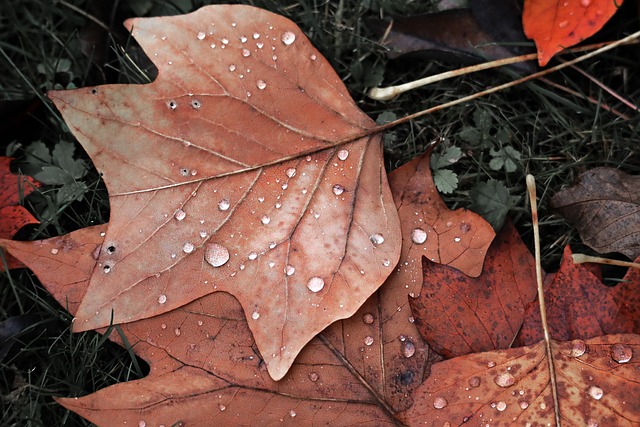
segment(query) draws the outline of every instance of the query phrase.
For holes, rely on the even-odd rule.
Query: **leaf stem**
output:
[[[555,418],[557,427],[561,427],[560,411],[554,363],[551,348],[551,343],[546,314],[542,276],[540,241],[535,179],[530,173],[526,177],[526,183],[529,195],[531,209],[534,238],[536,269],[536,277],[541,318],[544,335],[545,347],[547,356],[554,408]]]
[[[601,257],[591,256],[584,254],[576,253],[572,255],[573,263],[575,264],[590,263],[594,263],[627,267],[633,268],[640,269],[640,263],[631,262],[619,260],[603,258]]]

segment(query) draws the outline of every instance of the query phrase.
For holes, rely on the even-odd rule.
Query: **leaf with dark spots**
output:
[[[570,222],[578,231],[583,242],[590,247],[601,253],[620,252],[632,259],[640,257],[640,176],[632,176],[613,168],[595,168],[580,175],[574,185],[559,192],[551,199],[551,206]]]
[[[637,320],[637,314],[640,310],[640,275],[631,269],[620,283],[613,288],[606,286],[584,264],[573,264],[571,250],[568,245],[565,249],[559,270],[545,288],[545,296],[548,325],[551,337],[560,340],[585,339],[607,334],[624,333],[640,333],[640,324]],[[537,300],[529,305],[523,325],[516,341],[517,345],[530,345],[543,338],[539,305]]]
[[[423,283],[419,296],[409,300],[415,322],[421,334],[433,349],[446,357],[454,357],[476,352],[510,348],[525,318],[525,309],[536,297],[535,268],[533,258],[510,222],[507,222],[490,247],[485,262],[482,274],[476,278],[468,276],[449,266],[436,264],[423,257]]]
[[[468,355],[435,364],[430,377],[420,386],[414,395],[415,403],[409,410],[399,414],[399,418],[408,425],[436,426],[487,423],[494,425],[555,425],[554,408],[547,360],[543,342],[530,346]],[[609,335],[584,341],[552,342],[552,353],[555,363],[560,415],[564,425],[634,426],[640,423],[640,337],[636,335]]]

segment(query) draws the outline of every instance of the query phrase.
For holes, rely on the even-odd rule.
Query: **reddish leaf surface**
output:
[[[18,176],[11,173],[9,168],[12,158],[6,157],[0,157],[0,238],[5,239],[10,239],[25,225],[38,223],[34,216],[23,207],[19,205],[21,198],[26,196],[39,186],[38,182],[29,177],[23,176]],[[9,269],[25,267],[25,266],[12,256],[8,256],[6,260]],[[0,271],[4,271],[4,265],[0,261]]]
[[[228,293],[210,294],[182,307],[155,317],[120,325],[135,352],[151,364],[150,375],[142,380],[116,385],[82,398],[60,399],[61,403],[99,425],[127,422],[134,425],[143,421],[148,425],[171,425],[179,420],[191,425],[221,425],[266,424],[283,421],[293,425],[308,425],[312,423],[336,425],[394,425],[394,413],[412,406],[411,393],[429,373],[429,351],[409,318],[410,312],[394,305],[398,293],[406,298],[406,289],[400,283],[388,283],[370,298],[352,318],[336,322],[311,341],[299,355],[288,374],[279,382],[273,381],[266,371],[265,358],[261,356],[238,301]],[[56,299],[73,313],[87,286],[96,263],[95,256],[105,246],[101,244],[103,225],[77,231],[63,237],[33,242],[6,242],[10,250],[26,262]],[[115,333],[110,338],[120,342]]]
[[[435,364],[431,375],[416,392],[414,406],[399,416],[406,424],[431,426],[488,424],[501,426],[514,425],[555,425],[554,408],[544,346],[542,342],[531,346],[470,355]],[[640,424],[640,337],[636,335],[609,335],[584,341],[552,342],[552,351],[555,363],[560,412],[563,425],[580,426],[631,426]]]
[[[613,15],[624,0],[525,0],[523,14],[523,25],[526,36],[535,41],[538,51],[538,61],[540,66],[545,66],[555,54],[578,43],[596,33]]]
[[[149,85],[111,85],[49,94],[104,177],[110,194],[111,220],[87,294],[78,311],[74,330],[86,330],[108,325],[113,311],[115,324],[162,314],[215,291],[228,291],[239,300],[249,320],[249,326],[273,378],[282,378],[304,344],[333,321],[351,316],[382,283],[398,260],[400,248],[399,225],[385,176],[379,137],[359,137],[375,131],[375,124],[355,106],[336,73],[294,24],[282,17],[248,6],[210,6],[185,16],[127,20],[127,26],[158,67],[158,79]]]
[[[640,310],[640,275],[635,271],[630,271],[620,284],[613,288],[605,286],[588,268],[581,264],[574,264],[571,257],[571,250],[567,245],[559,270],[545,289],[545,301],[550,335],[555,339],[562,340],[585,339],[607,334],[624,333],[640,333],[637,314]],[[527,309],[526,318],[516,341],[518,345],[530,345],[541,340],[543,336],[538,302],[536,299]]]
[[[580,175],[574,185],[559,192],[551,199],[551,206],[576,227],[584,243],[600,253],[620,252],[632,259],[640,256],[640,176],[632,176],[613,168],[595,168]]]
[[[537,291],[534,260],[511,223],[507,222],[490,247],[486,258],[483,273],[477,278],[470,277],[451,267],[433,263],[423,258],[423,285],[419,296],[409,301],[416,324],[421,334],[433,349],[446,357],[454,357],[476,352],[510,348],[524,320],[526,307],[536,298]]]
[[[422,255],[434,262],[451,266],[471,276],[477,277],[481,273],[486,253],[495,235],[491,226],[478,215],[465,209],[449,210],[439,195],[433,181],[429,163],[429,152],[411,161],[389,174],[389,181],[401,222],[403,243],[399,266],[392,278],[403,282],[416,290],[409,291],[418,294],[422,279],[420,267]]]

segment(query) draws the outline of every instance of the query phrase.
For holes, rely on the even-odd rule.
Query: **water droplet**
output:
[[[293,178],[296,174],[297,172],[295,168],[290,168],[286,170],[286,174],[289,178]]]
[[[177,107],[177,102],[172,100],[168,102],[167,105],[171,110],[175,110]]]
[[[459,227],[462,234],[465,234],[469,232],[471,228],[471,225],[467,223],[463,222],[462,222]]]
[[[187,213],[181,209],[178,209],[174,215],[173,213],[174,218],[178,220],[178,221],[182,221],[187,215]]]
[[[384,242],[384,238],[381,234],[375,233],[377,234],[372,234],[370,237],[370,241],[374,244],[378,245],[383,243]]]
[[[231,71],[232,72],[236,70],[236,68],[235,64],[230,64],[229,67],[229,71]]]
[[[139,421],[139,423],[138,427],[146,427],[146,422],[144,420],[140,420],[142,421]]]
[[[175,336],[177,336],[177,337],[181,335],[181,331],[180,328],[175,328],[174,331]]]
[[[368,313],[367,313],[363,315],[363,322],[366,324],[372,324],[374,321],[374,317],[372,314]]]
[[[289,414],[291,417],[295,417],[297,414],[294,410],[291,410],[290,409]]]
[[[516,381],[515,377],[511,374],[507,372],[500,374],[494,378],[494,382],[499,386],[505,388],[512,386]]]
[[[415,345],[410,341],[406,341],[403,346],[403,354],[406,358],[410,358],[411,357],[415,354],[415,349],[416,351]]]
[[[216,45],[215,43],[211,43],[210,47],[213,49],[215,49]]]
[[[587,7],[591,4],[591,0],[580,0],[580,2],[581,6],[586,7]]]
[[[337,184],[335,185],[334,185],[332,190],[335,195],[341,195],[344,191],[345,190],[344,187],[338,184]]]
[[[189,242],[186,242],[183,246],[183,251],[188,254],[192,252],[195,248],[193,244]]]
[[[251,53],[248,49],[244,48],[246,49],[242,49],[242,56],[244,57],[248,57],[252,54]]]
[[[251,252],[250,254],[249,252],[248,259],[251,260],[255,260],[257,257],[258,256],[256,252]]]
[[[197,34],[197,38],[200,40],[203,40],[206,36],[205,32],[202,32],[202,31]]]
[[[254,311],[251,316],[253,320],[255,320],[259,319],[260,315],[257,311]]]
[[[569,23],[570,22],[566,20],[564,21],[563,21],[558,24],[559,28],[561,28],[562,29],[567,27]]]
[[[507,407],[507,406],[506,402],[502,401],[499,401],[496,405],[496,409],[501,412],[505,410]]]
[[[268,215],[264,215],[261,219],[262,224],[266,225],[270,223],[270,217]]]
[[[481,380],[479,377],[475,376],[471,378],[470,378],[468,382],[469,386],[474,388],[479,386],[481,382]]]
[[[110,272],[112,267],[109,265],[104,265],[103,270],[104,273],[108,273]]]
[[[229,199],[222,199],[218,204],[218,209],[222,211],[224,211],[228,210],[230,206],[230,202]]]
[[[230,257],[229,252],[227,248],[219,244],[215,243],[211,243],[206,246],[205,255],[205,259],[208,263],[214,267],[219,267],[227,263]]]
[[[283,33],[281,37],[281,41],[286,45],[290,45],[295,41],[296,37],[294,33],[290,31],[287,31]]]
[[[441,397],[436,397],[434,400],[434,401],[433,405],[435,409],[441,409],[445,408],[448,404],[447,400],[445,398]]]
[[[427,239],[427,234],[424,230],[420,228],[417,228],[412,231],[411,238],[412,241],[417,244],[423,244]]]
[[[165,294],[161,294],[158,298],[158,302],[161,304],[167,303],[166,302],[167,298]]]
[[[630,361],[633,355],[633,349],[621,343],[617,343],[612,346],[610,353],[612,359],[619,363],[626,363]]]
[[[161,324],[161,329],[163,329],[163,330],[167,328],[167,325],[164,323]]]
[[[529,403],[525,401],[520,401],[519,404],[520,408],[523,410],[527,409],[529,405]]]
[[[229,42],[230,41],[226,38],[224,38],[220,41],[225,45],[227,45]]]
[[[579,357],[583,355],[586,351],[586,343],[581,340],[577,340],[573,342],[573,343],[571,351],[570,356],[575,357]]]
[[[287,276],[290,276],[294,274],[295,272],[295,268],[291,265],[286,265],[284,271]]]
[[[488,368],[492,368],[496,366],[496,363],[492,361],[488,361],[490,362],[487,362],[487,366]]]
[[[264,90],[266,87],[267,86],[265,81],[261,80],[258,80],[256,84],[257,88],[261,90]]]
[[[324,286],[324,281],[321,277],[315,276],[313,276],[308,280],[307,285],[308,289],[312,291],[313,292],[318,292],[322,290]]]
[[[256,46],[258,49],[262,49],[264,47],[264,43],[262,42],[258,42],[257,41]]]
[[[275,262],[273,261],[269,261],[268,264],[269,267],[272,268],[275,266]]]
[[[313,382],[315,382],[319,379],[319,375],[317,373],[313,372],[312,371],[309,375],[309,379]]]
[[[457,243],[461,241],[461,238],[459,237],[455,237],[454,239],[454,243],[455,242]]]
[[[592,418],[589,418],[587,421],[587,427],[599,427],[599,423],[596,419]]]
[[[412,316],[408,317],[408,319],[409,323],[413,323],[415,322],[415,318]]]
[[[596,386],[590,386],[588,390],[589,395],[596,400],[600,400],[603,396],[603,390],[600,388]]]
[[[220,411],[224,411],[226,410],[226,406],[222,404],[219,404],[218,406]]]
[[[347,159],[349,155],[349,151],[345,149],[343,149],[339,151],[337,155],[338,158],[343,161]]]
[[[374,343],[374,341],[373,337],[369,336],[366,336],[364,339],[364,341],[365,345],[370,346]]]
[[[51,254],[54,255],[58,254],[59,250],[56,248],[52,248],[50,251]]]
[[[207,232],[203,230],[202,229],[199,233],[200,237],[202,238],[206,238],[207,236]]]
[[[269,247],[270,249],[274,249],[277,245],[275,241],[274,243],[273,241],[269,243]]]
[[[384,259],[382,262],[383,266],[385,267],[389,267],[391,263],[392,262],[388,259]]]
[[[242,43],[246,43],[247,39],[248,38],[244,36],[240,36],[242,37],[239,37],[239,39],[241,42]]]
[[[311,60],[315,61],[317,58],[318,57],[314,54],[311,54],[310,57]]]
[[[260,34],[256,32],[254,32],[252,37],[254,38],[252,39],[256,39],[260,38]]]

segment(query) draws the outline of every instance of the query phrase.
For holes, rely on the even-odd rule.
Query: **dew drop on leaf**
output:
[[[262,224],[266,225],[269,224],[271,219],[270,218],[268,215],[264,215],[261,219]]]
[[[203,40],[206,36],[205,32],[202,32],[202,31],[197,34],[197,38],[200,40]]]
[[[174,331],[175,336],[177,337],[181,335],[181,331],[180,328],[175,328]]]
[[[258,256],[256,252],[251,252],[250,254],[249,252],[248,259],[251,260],[255,260],[257,257]]]
[[[242,56],[245,57],[249,57],[251,54],[249,50],[245,48],[246,49],[242,49]]]
[[[372,234],[370,237],[370,241],[374,244],[378,245],[383,243],[384,242],[384,238],[381,234],[375,233],[377,234]]]
[[[226,406],[222,404],[219,404],[218,406],[220,411],[224,411],[226,410]]]
[[[337,184],[333,186],[333,193],[336,195],[341,195],[344,191],[344,187],[338,184]]]
[[[319,379],[319,375],[317,373],[313,372],[312,371],[309,375],[309,379],[313,382],[315,382]]]
[[[166,302],[167,298],[165,294],[161,294],[158,298],[158,302],[161,304],[167,303]]]
[[[520,408],[523,410],[527,409],[529,405],[528,402],[524,401],[520,401],[519,404]]]
[[[436,397],[434,400],[434,401],[433,405],[435,409],[441,409],[445,408],[448,404],[447,400],[445,398],[441,397]]]
[[[456,236],[454,239],[454,243],[455,242],[457,243],[461,241],[461,238]]]
[[[293,178],[296,174],[296,172],[297,172],[295,168],[288,168],[285,173],[289,178]]]
[[[294,267],[291,265],[287,265],[284,270],[285,274],[288,276],[290,276],[294,274],[295,272],[295,267]]]
[[[219,267],[227,263],[230,257],[229,252],[227,248],[219,244],[215,243],[211,243],[206,246],[205,253],[205,259],[208,263],[214,267]]]
[[[224,211],[228,210],[230,206],[230,202],[229,199],[222,199],[218,204],[218,209],[222,211]]]
[[[286,45],[290,45],[295,42],[296,37],[294,33],[290,31],[287,31],[283,33],[281,37],[281,41]]]
[[[142,421],[139,421],[138,427],[146,427],[146,422],[144,420],[140,420]]]
[[[364,339],[364,341],[365,345],[370,346],[374,343],[374,341],[373,337],[369,336],[366,336]]]
[[[471,228],[471,225],[465,222],[462,222],[459,227],[462,234],[465,234],[469,232]]]
[[[581,6],[586,7],[587,7],[591,4],[591,0],[580,0],[580,2]]]
[[[193,244],[189,242],[188,242],[183,245],[183,251],[188,254],[192,252],[195,248]]]
[[[343,161],[347,159],[349,155],[349,151],[345,149],[343,149],[339,151],[337,155],[338,158]]]
[[[603,394],[603,390],[600,388],[596,386],[590,386],[588,390],[589,395],[596,400],[600,400],[602,398]]]
[[[612,346],[610,354],[612,359],[621,364],[626,363],[630,361],[633,355],[633,350],[629,347],[621,343],[617,343]]]
[[[469,386],[473,388],[480,386],[481,380],[479,377],[475,376],[471,378],[470,378],[468,382]]]
[[[410,341],[408,341],[404,343],[403,348],[403,354],[406,358],[410,358],[411,357],[415,354],[415,349],[416,351],[415,345]]]
[[[290,409],[289,414],[291,417],[296,417],[297,413],[293,410],[291,410]]]
[[[307,285],[308,289],[312,291],[313,292],[318,292],[322,290],[324,286],[324,281],[321,277],[315,276],[313,276],[308,280]]]
[[[583,355],[586,351],[586,343],[581,340],[577,340],[573,342],[573,343],[570,355],[573,357],[579,357]]]
[[[232,72],[236,70],[236,68],[235,64],[230,64],[229,67],[229,71],[231,71]]]
[[[363,315],[363,322],[366,324],[371,324],[374,322],[374,318],[372,314],[368,313],[367,313]]]
[[[514,376],[507,372],[506,372],[499,375],[494,378],[494,382],[499,386],[505,388],[512,386],[515,382],[516,381]]]
[[[265,81],[263,80],[258,80],[256,84],[257,88],[261,90],[264,90],[266,87],[267,86]]]
[[[496,404],[496,408],[497,410],[502,412],[503,411],[507,408],[507,406],[506,402],[502,401],[500,401]]]
[[[417,228],[412,231],[411,238],[411,240],[416,244],[423,244],[427,239],[427,234],[424,230],[420,228]]]
[[[251,316],[253,320],[255,320],[259,319],[260,315],[257,311],[254,311]]]

